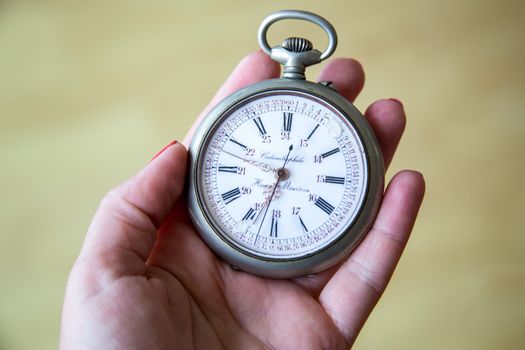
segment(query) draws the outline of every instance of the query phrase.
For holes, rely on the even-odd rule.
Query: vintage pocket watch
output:
[[[335,50],[338,41],[333,26],[320,16],[304,11],[287,10],[273,13],[263,21],[258,32],[259,45],[273,59],[283,65],[282,78],[259,82],[234,93],[223,100],[207,115],[195,133],[189,149],[189,184],[188,199],[190,215],[199,233],[212,250],[235,268],[261,276],[277,278],[288,278],[314,274],[332,266],[348,256],[368,231],[375,218],[382,198],[384,185],[384,168],[382,155],[374,133],[362,114],[348,101],[331,88],[329,82],[314,83],[305,80],[305,68],[329,57]],[[266,34],[270,25],[282,19],[306,20],[318,25],[326,32],[329,42],[324,53],[312,48],[311,42],[305,39],[293,37],[272,48],[268,45]]]

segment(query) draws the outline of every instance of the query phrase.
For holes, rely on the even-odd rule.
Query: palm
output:
[[[184,186],[186,150],[179,144],[168,148],[139,174],[107,195],[93,220],[80,255],[70,275],[62,317],[61,346],[65,348],[85,349],[170,349],[215,348],[238,349],[266,348],[289,349],[344,349],[351,345],[388,282],[411,231],[424,193],[424,182],[418,173],[402,172],[392,179],[385,193],[382,206],[371,231],[346,261],[313,277],[290,280],[265,279],[235,270],[217,258],[198,236],[188,216],[184,200],[180,198]],[[404,113],[401,105],[395,101],[381,100],[372,105],[365,114],[378,137],[387,167],[391,160],[404,128]],[[278,75],[278,67],[263,54],[254,54],[243,60],[216,96],[212,105],[225,95],[246,84]],[[321,80],[331,80],[349,100],[354,100],[363,84],[363,74],[358,62],[351,60],[341,60],[330,63],[321,74]]]
[[[237,271],[215,257],[200,240],[189,222],[174,214],[172,219],[163,227],[147,267],[134,255],[126,263],[130,270],[144,268],[143,273],[135,276],[124,276],[98,287],[97,295],[83,298],[96,321],[83,327],[91,327],[90,333],[98,333],[102,325],[106,336],[92,339],[95,348],[111,345],[116,348],[169,348],[178,346],[185,349],[198,348],[254,349],[272,347],[287,349],[330,349],[347,348],[346,342],[316,298],[314,292],[294,281],[264,279]],[[83,291],[90,290],[92,286],[84,285]],[[140,318],[136,316],[140,305]],[[105,320],[117,320],[108,324]],[[102,260],[94,264],[105,264]],[[77,296],[84,293],[77,290]]]
[[[170,286],[178,286],[174,289],[168,288],[168,305],[185,306],[192,314],[194,329],[188,334],[193,336],[192,341],[209,348],[211,344],[222,345],[229,349],[239,348],[243,349],[270,344],[279,348],[294,349],[345,348],[345,341],[323,308],[316,299],[317,292],[295,281],[265,279],[234,270],[228,265],[218,259],[197,236],[190,223],[178,215],[163,228],[158,244],[151,257],[149,275],[161,280],[163,288]],[[191,339],[180,334],[179,339]],[[166,305],[157,305],[163,309]]]

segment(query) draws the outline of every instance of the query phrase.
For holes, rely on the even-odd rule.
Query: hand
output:
[[[352,345],[361,328],[386,287],[407,241],[423,197],[424,183],[420,173],[404,171],[394,176],[386,190],[380,211],[372,228],[364,240],[346,261],[311,278],[304,277],[291,280],[275,280],[262,278],[234,270],[215,256],[199,237],[188,216],[185,201],[181,196],[184,185],[186,150],[180,143],[168,147],[135,177],[113,190],[103,199],[90,227],[80,254],[70,274],[63,310],[61,332],[61,349],[255,349],[268,347],[278,349],[346,349]],[[390,163],[405,125],[403,106],[395,100],[380,100],[369,107],[365,114],[380,142],[386,165]],[[278,66],[261,52],[249,56],[242,61],[212,101],[211,106],[228,94],[250,83],[278,76]],[[339,59],[330,62],[321,73],[320,80],[332,80],[342,95],[351,100],[355,98],[363,86],[364,76],[361,66],[355,60]]]

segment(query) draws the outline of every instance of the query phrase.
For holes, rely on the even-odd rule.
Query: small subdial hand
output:
[[[232,153],[225,150],[221,151],[229,155],[242,160],[248,163],[258,167],[263,171],[268,172],[276,172],[279,170],[272,167],[268,164],[245,158]]]

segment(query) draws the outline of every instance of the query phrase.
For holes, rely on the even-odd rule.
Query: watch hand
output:
[[[285,167],[288,161],[289,157],[290,154],[293,149],[293,145],[292,143],[289,147],[289,150],[285,159],[285,161],[281,169],[278,170],[284,170]]]
[[[225,150],[221,151],[231,156],[235,157],[244,161],[250,164],[254,165],[258,167],[262,170],[266,172],[273,171],[277,171],[277,169],[273,168],[268,164],[251,160],[248,159],[229,152]]]
[[[279,170],[278,168],[277,175],[278,177],[276,182],[273,188],[272,193],[270,197],[267,205],[257,233],[254,243],[256,242],[259,235],[266,216],[272,200],[280,181],[285,174],[285,167],[288,161],[289,157],[290,154],[293,149],[293,144],[291,144],[283,165]]]

